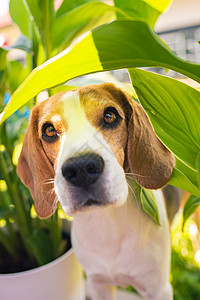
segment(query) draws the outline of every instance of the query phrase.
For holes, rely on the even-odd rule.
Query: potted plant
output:
[[[26,37],[18,43],[17,47],[25,50],[28,54],[30,66],[30,56],[32,65],[29,70],[36,67],[29,75],[26,80],[12,95],[10,104],[6,107],[1,115],[2,129],[1,137],[6,136],[10,121],[3,122],[9,116],[29,100],[34,98],[41,90],[53,87],[75,77],[91,73],[123,68],[131,68],[147,66],[160,66],[178,71],[200,82],[199,71],[199,66],[182,60],[175,56],[170,50],[155,34],[152,29],[158,16],[167,6],[171,1],[160,4],[150,0],[141,2],[141,6],[135,9],[134,0],[119,1],[115,0],[115,6],[111,7],[98,1],[64,1],[55,14],[53,7],[53,1],[42,1],[49,5],[38,7],[39,1],[28,0],[22,1],[11,0],[10,5],[11,16],[19,26]],[[193,136],[191,131],[186,129],[198,128],[199,124],[197,117],[199,110],[198,106],[199,92],[190,87],[171,79],[140,70],[134,69],[129,71],[133,85],[140,101],[150,118],[157,134],[164,143],[176,156],[176,166],[171,180],[171,184],[188,191],[195,195],[195,201],[189,201],[185,210],[185,220],[199,203],[200,190],[196,175],[199,174],[198,166],[189,154],[190,150],[198,158],[198,136]],[[7,247],[7,252],[12,252],[12,247],[7,243],[6,234],[11,234],[15,228],[12,217],[18,211],[18,200],[17,193],[14,188],[13,193],[16,203],[12,205],[4,201],[13,215],[3,215],[3,219],[7,221],[7,230],[0,238],[6,242],[3,248]],[[20,229],[26,220],[28,220],[26,231],[34,225],[39,224],[44,232],[54,236],[58,223],[55,228],[50,221],[59,220],[58,213],[49,220],[45,221],[31,218],[30,225],[27,216],[18,219]],[[5,148],[1,148],[4,161],[8,158],[7,174],[12,178],[15,167],[8,168],[12,155],[13,146],[8,141],[1,141]],[[147,197],[141,191],[141,202],[144,210],[156,219],[157,210],[154,202]],[[28,250],[31,242],[27,243],[27,233],[23,232],[21,238],[28,255],[33,253],[36,259],[38,248],[35,252]],[[166,124],[166,115],[163,111],[166,97],[175,110],[175,113],[168,111]],[[30,200],[27,191],[23,191],[26,199],[22,205],[24,211],[28,205],[28,214],[31,210]],[[71,46],[72,40],[89,29],[94,30]],[[40,247],[40,240],[45,241],[44,245],[49,245],[41,235],[40,226],[32,247],[36,241]],[[6,65],[2,65],[3,72],[2,80],[4,89],[6,81],[4,76],[8,76],[9,70]],[[4,60],[9,48],[0,50],[0,60]],[[190,96],[196,107],[196,112],[188,104],[188,99],[186,95]],[[113,11],[117,12],[115,17],[115,21],[95,29],[94,28],[107,22],[113,18]],[[182,122],[178,122],[180,115],[180,106],[185,118],[180,118]],[[189,117],[190,112],[195,116],[191,123]],[[17,180],[13,186],[18,186],[21,193],[20,184]],[[55,242],[57,251],[64,248],[58,247],[57,238]],[[49,94],[54,93],[58,89],[50,89]],[[47,19],[43,29],[43,16]],[[191,149],[187,151],[189,137]],[[65,89],[69,87],[61,85],[60,89]],[[24,19],[29,26],[25,29]],[[41,63],[49,58],[51,59],[41,65]],[[169,125],[176,124],[175,128]],[[51,57],[59,52],[53,59]],[[65,29],[69,26],[69,32]],[[24,69],[20,65],[21,72]],[[60,53],[63,48],[67,49]],[[10,69],[15,67],[10,65]],[[181,131],[181,135],[176,134]]]
[[[35,213],[32,199],[28,190],[21,182],[16,174],[16,166],[19,155],[24,134],[26,130],[30,110],[37,101],[35,96],[31,102],[15,114],[0,127],[0,297],[7,299],[17,298],[24,299],[30,298],[45,299],[57,299],[63,300],[67,297],[75,300],[84,298],[84,282],[82,269],[75,257],[70,243],[70,227],[66,225],[66,218],[59,207],[54,215],[46,220],[40,220]],[[10,0],[10,12],[13,22],[17,24],[22,34],[14,45],[8,47],[0,48],[0,113],[7,103],[10,96],[33,69],[52,56],[62,50],[81,34],[90,29],[109,21],[112,17],[113,8],[99,1],[57,1],[52,0],[34,1]],[[23,49],[22,62],[18,60],[7,59],[7,54],[13,49]],[[53,94],[52,89],[46,93]],[[55,6],[59,2],[60,6]]]

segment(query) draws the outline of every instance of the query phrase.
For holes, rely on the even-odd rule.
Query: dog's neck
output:
[[[91,207],[88,211],[78,213],[74,217],[73,223],[75,228],[79,227],[82,231],[96,230],[97,232],[108,231],[111,227],[116,231],[120,232],[126,229],[127,226],[129,226],[129,220],[134,218],[135,215],[137,215],[138,223],[138,227],[141,219],[139,216],[142,212],[143,215],[144,213],[141,208],[139,197],[139,193],[138,188],[133,177],[128,175],[127,181],[129,189],[128,197],[126,201],[122,206],[118,206],[110,205],[104,208],[100,207]],[[134,224],[136,228],[137,226],[136,217],[135,219]],[[93,237],[95,234],[93,232]]]

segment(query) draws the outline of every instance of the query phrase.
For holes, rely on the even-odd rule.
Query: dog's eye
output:
[[[56,130],[52,124],[50,123],[45,123],[44,125],[43,123],[42,130],[42,137],[44,141],[49,142],[53,142],[57,140],[58,138],[58,134]]]
[[[118,123],[121,119],[121,117],[118,112],[114,107],[109,107],[105,109],[104,114],[104,121],[105,125],[108,125],[113,126],[118,124]]]

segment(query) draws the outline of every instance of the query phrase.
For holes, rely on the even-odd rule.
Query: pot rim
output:
[[[36,273],[42,270],[48,269],[53,266],[57,264],[62,262],[62,261],[68,257],[70,257],[74,252],[72,246],[70,249],[59,257],[48,263],[42,266],[37,267],[29,270],[18,272],[13,273],[3,274],[0,273],[0,279],[3,278],[10,278],[21,277],[26,275],[30,275],[31,274]]]

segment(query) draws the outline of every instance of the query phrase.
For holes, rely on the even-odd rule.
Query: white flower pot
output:
[[[57,259],[52,262],[40,267],[27,271],[17,273],[0,275],[0,299],[5,300],[75,300],[81,300],[85,299],[84,292],[84,281],[82,268],[76,258],[72,249],[70,250]]]

